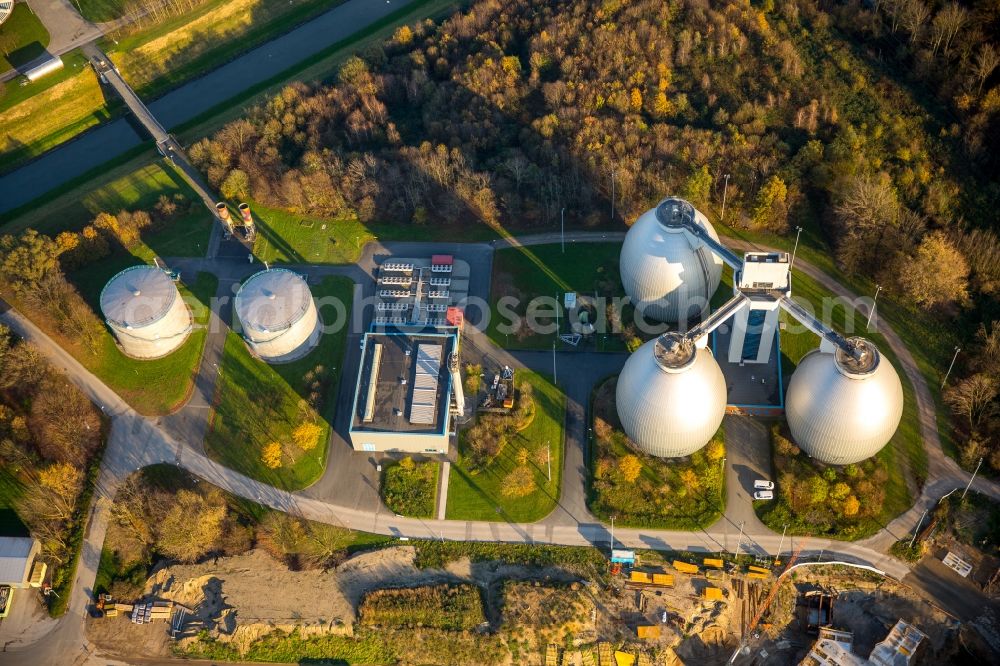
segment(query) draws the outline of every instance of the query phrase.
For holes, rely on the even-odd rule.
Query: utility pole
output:
[[[941,385],[941,389],[943,390],[957,358],[957,356],[960,351],[960,347],[956,346],[954,354],[948,369],[945,375]]]
[[[740,526],[739,538],[736,551],[735,557],[737,561],[740,553],[742,542],[742,537],[745,521],[741,521]]]
[[[565,229],[564,222],[565,206],[561,210],[561,239],[562,253],[565,253]]]
[[[783,527],[783,531],[781,539],[779,543],[779,547],[776,553],[775,562],[775,566],[777,566],[780,560],[780,555],[782,548],[787,528],[787,523]]]
[[[797,225],[796,229],[797,231],[795,245],[794,243],[793,251],[789,267],[789,272],[790,274],[793,268],[800,236],[802,231],[802,227]]]
[[[968,491],[978,472],[983,461],[983,458],[981,457],[978,462],[977,466],[970,479],[964,491],[961,499],[964,500]]]
[[[725,212],[727,199],[728,183],[731,175],[727,172],[724,176],[724,192],[722,210],[721,215],[720,222],[724,222],[725,216]]]
[[[554,384],[558,385],[557,367],[556,360],[556,344],[553,340],[552,349],[553,371],[554,380]]]
[[[866,330],[870,330],[870,323],[876,307],[877,300],[881,287],[877,283],[875,294],[866,325]]]
[[[908,548],[912,549],[913,545],[915,541],[916,537],[919,533],[920,528],[927,513],[927,509],[925,509],[915,529]]]
[[[611,549],[614,550],[615,541],[614,534],[614,526],[615,516],[613,513],[610,517],[611,523]]]

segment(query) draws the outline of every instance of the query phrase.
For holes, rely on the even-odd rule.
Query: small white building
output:
[[[293,361],[309,353],[318,343],[321,332],[321,322],[309,288],[303,276],[287,269],[273,268],[255,274],[245,281],[236,295],[234,307],[244,338],[252,351],[262,359],[270,363],[279,363]]]
[[[37,540],[29,537],[0,537],[0,585],[6,585],[16,588],[24,588],[29,587],[31,571],[35,559],[40,551],[40,545]]]
[[[111,278],[102,291],[100,297],[100,307],[107,323],[125,354],[140,359],[152,359],[164,356],[175,350],[186,340],[192,329],[191,315],[175,284],[163,270],[153,266],[140,265],[125,269]]]

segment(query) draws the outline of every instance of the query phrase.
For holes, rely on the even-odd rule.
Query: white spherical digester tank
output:
[[[726,382],[717,362],[707,348],[699,348],[676,332],[669,332],[644,344],[629,357],[618,379],[616,391],[616,406],[623,428],[638,448],[647,453],[661,457],[679,457],[689,455],[706,445],[716,433],[724,417],[727,398]]]
[[[151,359],[164,356],[175,350],[186,340],[192,329],[192,317],[175,284],[164,271],[154,266],[141,265],[128,268],[113,276],[105,286],[100,295],[100,307],[107,323],[125,354],[139,359]]]
[[[235,297],[234,309],[241,326],[243,336],[250,347],[259,357],[268,362],[285,362],[297,359],[308,353],[319,341],[321,323],[309,288],[303,276],[286,269],[272,268],[255,274],[245,281]]]
[[[786,400],[786,417],[793,439],[802,450],[820,462],[837,465],[856,463],[875,455],[890,441],[900,422],[903,409],[903,393],[900,379],[891,364],[881,356],[874,344],[862,338],[849,338],[848,343],[860,352],[856,358],[839,348],[833,354],[815,350],[803,357],[790,379]]]
[[[682,226],[682,220],[692,220],[707,231],[713,239],[718,240],[718,236],[705,216],[685,200],[671,197],[640,216],[628,231],[620,254],[620,272],[625,291],[635,306],[646,318],[669,323],[686,323],[704,314],[720,282],[723,266],[723,261]]]

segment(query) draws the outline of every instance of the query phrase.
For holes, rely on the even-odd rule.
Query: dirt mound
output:
[[[425,585],[456,580],[456,576],[442,571],[417,569],[414,565],[415,550],[411,547],[400,547],[362,553],[329,570],[292,571],[260,549],[246,554],[193,565],[172,565],[158,569],[147,582],[145,591],[149,597],[172,600],[190,609],[192,614],[183,631],[188,639],[204,629],[220,641],[231,643],[242,651],[253,642],[275,630],[290,632],[295,628],[304,636],[334,633],[350,634],[361,598],[366,592],[383,587]]]

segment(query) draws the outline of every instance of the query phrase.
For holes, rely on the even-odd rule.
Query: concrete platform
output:
[[[776,339],[773,345],[767,363],[730,363],[727,358],[730,339],[730,326],[726,324],[717,329],[711,336],[711,347],[726,380],[728,395],[728,411],[733,413],[760,414],[766,415],[783,411],[784,405],[783,401],[784,391],[780,360],[780,331],[775,332]]]

